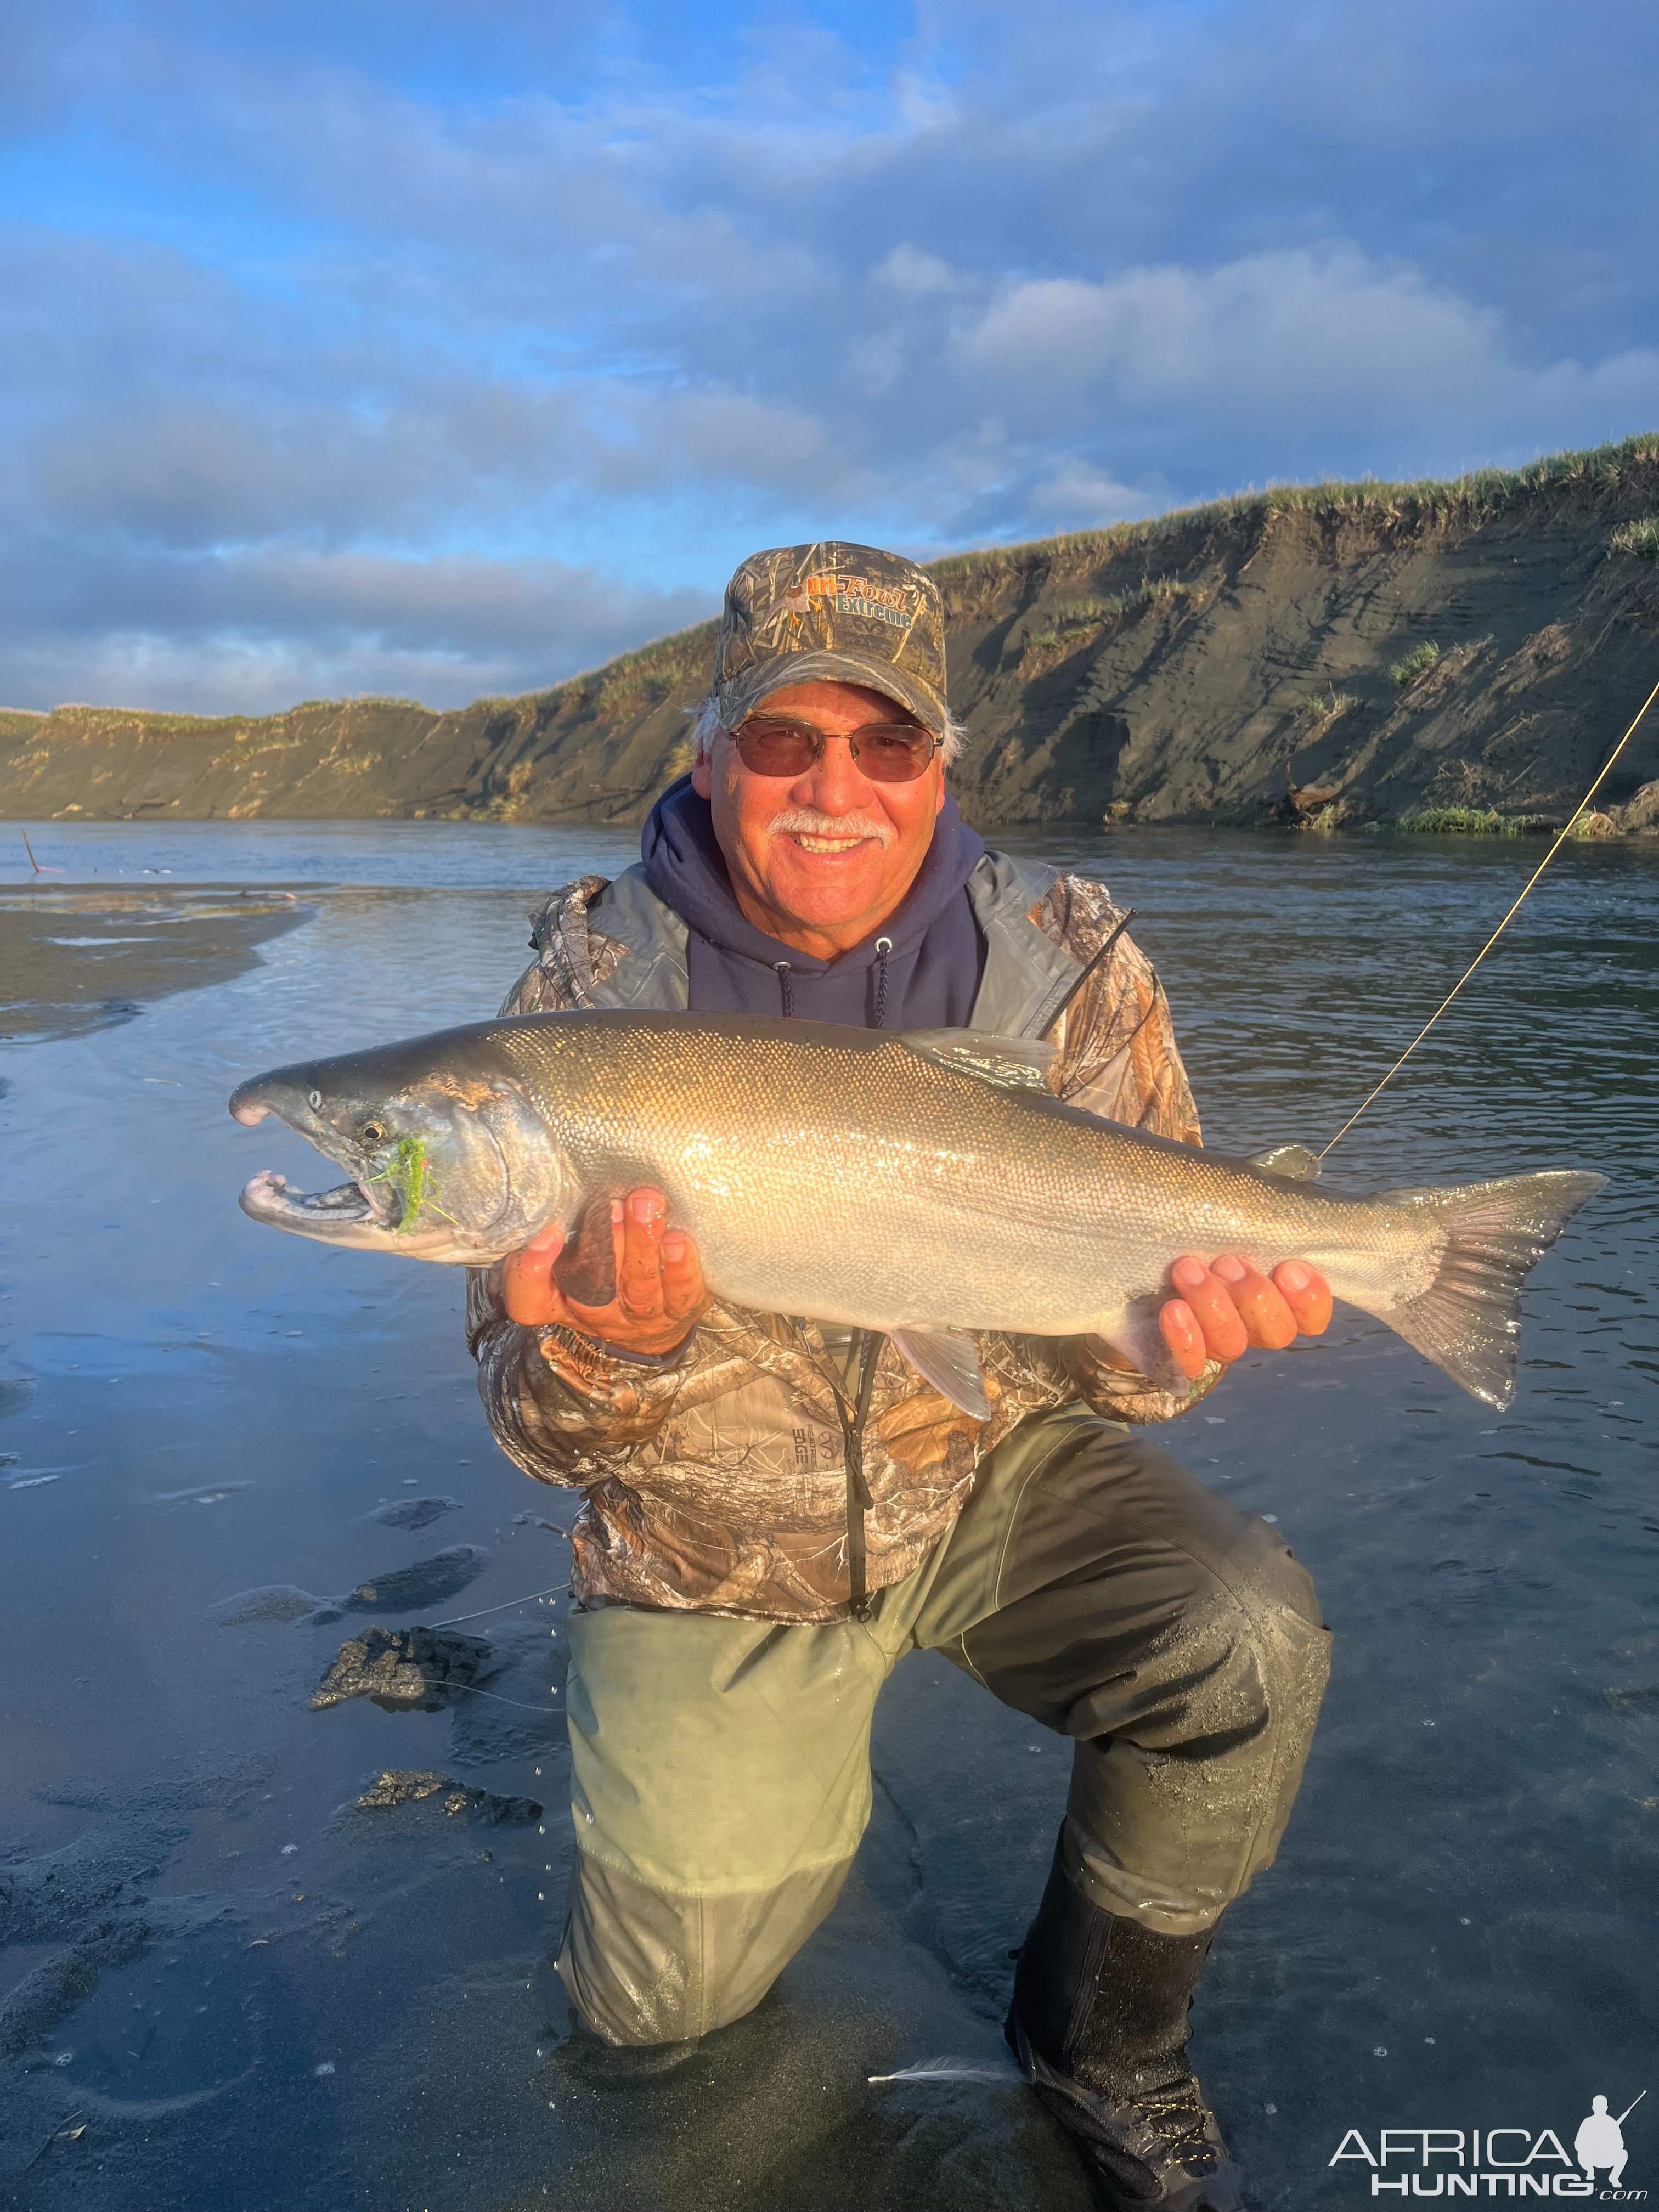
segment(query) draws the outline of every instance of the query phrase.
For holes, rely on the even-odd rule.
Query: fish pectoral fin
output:
[[[1321,1171],[1319,1158],[1308,1147],[1297,1143],[1288,1143],[1270,1148],[1249,1157],[1249,1164],[1264,1172],[1297,1182],[1317,1180]]]
[[[1109,1326],[1092,1332],[1097,1340],[1115,1351],[1154,1388],[1162,1391],[1185,1395],[1192,1388],[1189,1379],[1178,1367],[1159,1330],[1156,1310],[1129,1310]]]
[[[1048,1078],[1056,1048],[1039,1039],[1008,1036],[969,1030],[945,1028],[902,1033],[896,1041],[916,1055],[952,1072],[967,1075],[995,1087],[1048,1091]]]
[[[891,1340],[908,1362],[935,1389],[975,1420],[988,1420],[991,1410],[976,1344],[966,1333],[951,1328],[915,1327],[891,1330]]]

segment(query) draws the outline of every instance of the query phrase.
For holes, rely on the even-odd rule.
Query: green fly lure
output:
[[[441,1211],[434,1205],[436,1182],[428,1163],[424,1141],[415,1137],[400,1139],[391,1161],[377,1179],[388,1182],[402,1200],[402,1213],[397,1226],[398,1234],[413,1230],[423,1208],[432,1204],[434,1212]]]

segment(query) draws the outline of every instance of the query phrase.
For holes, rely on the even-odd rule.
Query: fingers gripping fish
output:
[[[1156,1326],[1169,1266],[1178,1255],[1237,1253],[1263,1273],[1291,1257],[1319,1267],[1335,1296],[1382,1321],[1479,1398],[1501,1408],[1513,1397],[1523,1279],[1605,1178],[1577,1170],[1351,1197],[1315,1187],[1310,1156],[1291,1146],[1257,1161],[1226,1157],[1103,1121],[1055,1100],[1045,1085],[1049,1047],[956,1030],[898,1036],[801,1022],[714,1016],[593,1012],[506,1018],[271,1072],[240,1086],[229,1109],[250,1126],[274,1114],[348,1172],[347,1184],[307,1196],[267,1171],[247,1183],[240,1204],[252,1218],[325,1242],[452,1264],[492,1264],[550,1225],[571,1226],[592,1198],[650,1182],[667,1194],[672,1221],[696,1238],[708,1287],[731,1304],[887,1333],[927,1380],[972,1413],[988,1411],[973,1331],[1101,1338],[1164,1388],[1185,1389]]]

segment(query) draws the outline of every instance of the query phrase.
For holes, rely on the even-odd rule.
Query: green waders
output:
[[[968,1507],[921,1569],[878,1595],[868,1620],[789,1625],[616,1606],[571,1615],[568,1698],[577,1850],[558,1968],[584,2020],[612,2044],[639,2045],[690,2039],[742,2016],[757,2003],[839,1895],[871,1811],[869,1732],[877,1695],[891,1668],[911,1649],[937,1649],[1006,1703],[1075,1741],[1073,1772],[1060,1851],[1067,1876],[1097,1905],[1167,1936],[1204,1930],[1273,1856],[1300,1778],[1328,1667],[1328,1639],[1309,1577],[1271,1528],[1215,1496],[1141,1437],[1074,1406],[1028,1420],[982,1463]]]

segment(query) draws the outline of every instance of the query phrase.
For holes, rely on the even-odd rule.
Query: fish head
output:
[[[579,1201],[574,1173],[541,1119],[508,1076],[466,1074],[441,1050],[416,1053],[397,1048],[283,1067],[241,1084],[228,1102],[233,1117],[249,1127],[274,1115],[345,1171],[349,1181],[324,1192],[303,1193],[269,1170],[254,1176],[240,1194],[242,1210],[257,1221],[325,1243],[449,1264],[486,1265],[524,1245],[539,1229],[574,1217]]]

